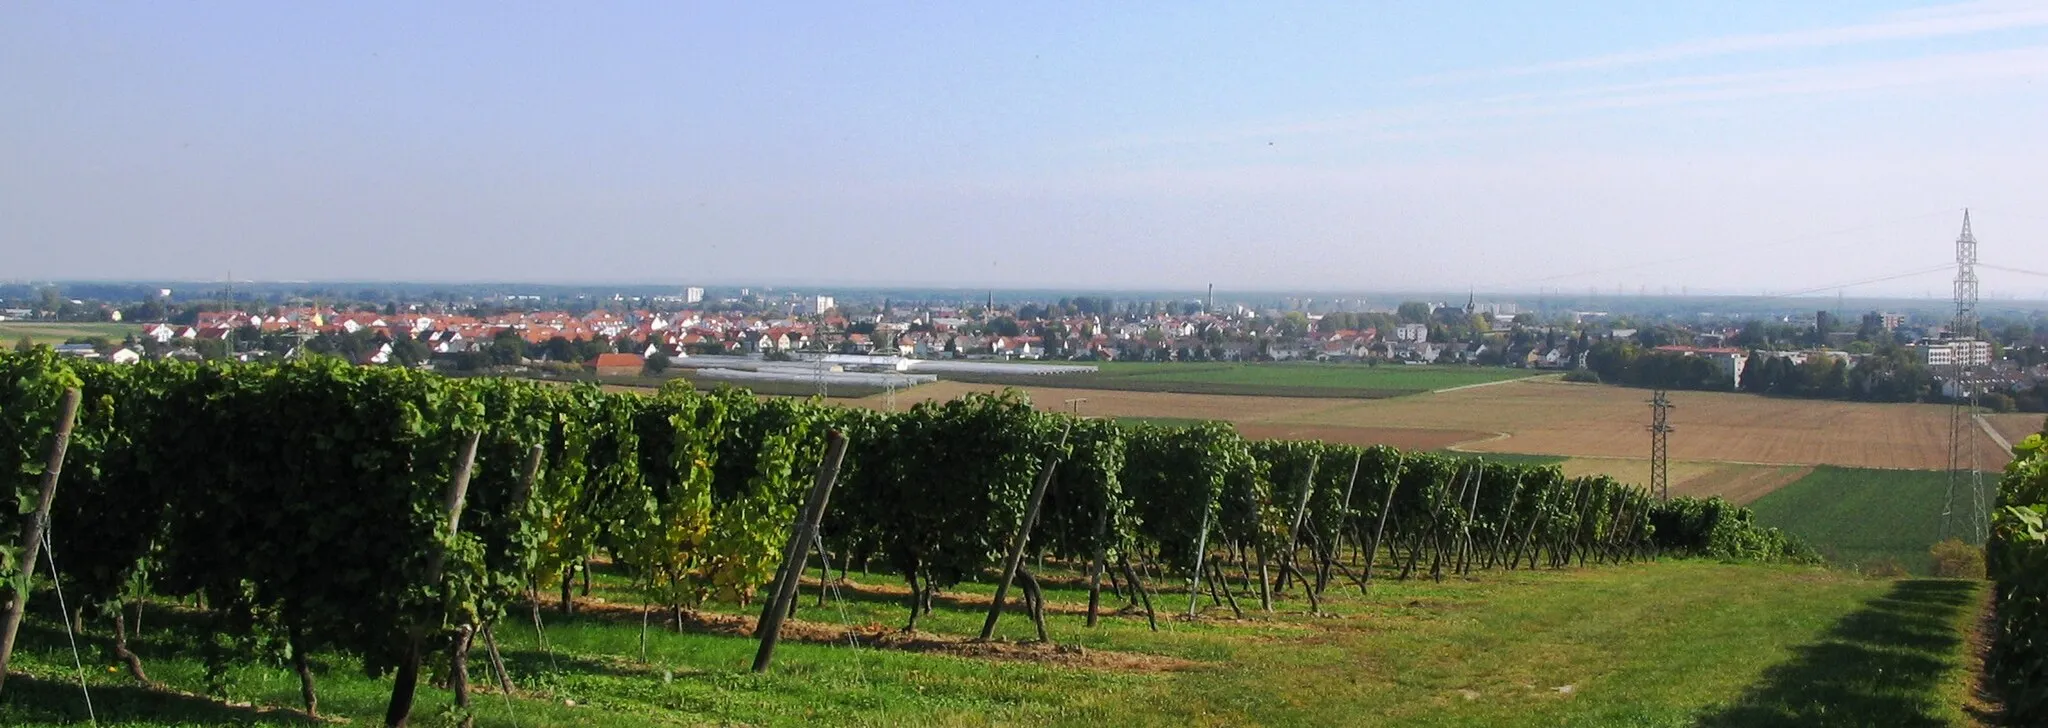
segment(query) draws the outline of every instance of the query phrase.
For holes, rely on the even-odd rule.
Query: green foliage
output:
[[[1635,386],[1689,390],[1725,391],[1733,388],[1733,377],[1723,371],[1712,361],[1704,357],[1639,347],[1636,342],[1623,340],[1606,340],[1594,345],[1587,354],[1586,365],[1601,381]]]
[[[1681,497],[1657,504],[1651,512],[1654,542],[1661,551],[1678,555],[1699,556],[1736,561],[1784,562],[1809,562],[1818,560],[1812,549],[1801,540],[1777,529],[1757,525],[1751,511],[1716,496],[1708,499]]]
[[[1992,648],[1986,663],[1995,687],[2005,702],[2007,720],[2018,726],[2048,722],[2048,454],[2039,435],[2030,437],[2014,449],[2020,457],[2010,464],[2000,485],[1998,507],[1992,517],[1991,539],[1986,550],[1988,574],[1995,584],[1995,624]]]
[[[1323,554],[1345,536],[1359,544],[1386,515],[1386,537],[1440,554],[1525,533],[1558,555],[1630,544],[1644,495],[1606,479],[1563,480],[1554,466],[1506,465],[1314,442],[1250,442],[1221,422],[1169,428],[1041,413],[1017,391],[922,403],[901,414],[842,409],[813,400],[761,399],[739,389],[700,394],[679,381],[651,396],[492,378],[453,379],[400,367],[358,367],[328,356],[275,365],[159,362],[126,367],[63,358],[41,350],[0,356],[0,503],[18,514],[31,503],[59,401],[68,386],[85,394],[52,523],[67,582],[94,608],[110,607],[143,590],[171,597],[204,596],[210,610],[206,658],[216,676],[237,660],[318,650],[350,656],[374,676],[394,668],[420,638],[429,652],[444,648],[460,626],[495,623],[539,586],[566,586],[590,557],[604,551],[644,600],[668,606],[747,601],[772,576],[831,430],[845,434],[850,449],[823,525],[824,550],[840,559],[872,559],[933,589],[958,584],[996,565],[1024,522],[1030,494],[1041,469],[1059,460],[1027,547],[1073,561],[1138,554],[1169,569],[1189,569],[1207,550],[1284,549],[1305,496],[1299,543]],[[450,484],[462,446],[473,436],[478,444],[457,530],[448,529]],[[19,519],[0,519],[0,543],[19,544]],[[23,585],[18,553],[5,551],[0,568]]]
[[[1173,429],[1142,425],[1128,429],[1125,467],[1120,479],[1136,506],[1138,518],[1137,536],[1164,562],[1182,568],[1192,568],[1205,524],[1226,540],[1245,541],[1252,539],[1278,515],[1272,513],[1263,468],[1252,456],[1246,441],[1227,425],[1213,422]]]

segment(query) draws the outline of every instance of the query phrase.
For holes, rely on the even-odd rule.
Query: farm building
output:
[[[641,355],[626,353],[605,353],[593,359],[590,364],[599,376],[636,376],[642,373],[646,362]]]

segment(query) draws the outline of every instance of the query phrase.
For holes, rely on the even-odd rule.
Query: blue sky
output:
[[[1723,2],[896,4],[91,3],[21,2],[0,7],[0,278],[349,279],[898,284],[1098,288],[1587,290],[1787,292],[1939,267],[1969,205],[1986,262],[2039,271],[2048,233],[2048,2]],[[2048,297],[2048,277],[1986,269],[1987,296]],[[1946,292],[1936,271],[1854,287],[1850,294]]]

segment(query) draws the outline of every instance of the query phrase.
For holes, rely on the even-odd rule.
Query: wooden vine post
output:
[[[81,397],[80,389],[68,388],[62,397],[56,429],[46,458],[37,505],[23,529],[24,538],[20,571],[10,592],[9,608],[4,627],[0,634],[0,687],[4,687],[7,666],[25,613],[34,566],[40,555],[42,542]]]
[[[1210,530],[1210,514],[1215,509],[1205,507],[1196,549],[1193,578],[1190,583],[1188,617],[1192,618],[1196,615],[1199,599],[1198,591],[1201,581],[1201,574],[1205,559],[1207,538]]]
[[[807,558],[844,458],[847,444],[844,434],[835,430],[828,432],[826,453],[817,470],[812,488],[793,526],[791,537],[785,549],[785,557],[775,579],[773,589],[754,630],[761,641],[751,670],[756,673],[765,672],[770,664],[784,622],[795,599],[800,576],[806,565]]]
[[[1095,627],[1098,623],[1102,579],[1106,568],[1106,537],[1110,504],[1106,499],[1099,512],[1094,532],[1096,541],[1090,570],[1089,599],[1086,621],[1086,627]]]
[[[1319,603],[1315,587],[1300,570],[1296,560],[1301,532],[1308,512],[1308,505],[1314,489],[1314,478],[1319,464],[1320,452],[1311,458],[1303,483],[1302,491],[1292,518],[1286,549],[1282,556],[1283,579],[1290,577],[1299,581],[1310,602],[1312,615],[1320,612]]]
[[[511,503],[511,513],[524,513],[545,457],[545,447],[536,443],[530,449],[519,486]],[[503,694],[511,695],[513,687],[496,642],[492,623],[486,622],[479,627],[479,631],[484,639],[493,672]],[[538,610],[538,597],[533,600],[533,609]]]
[[[1387,524],[1391,511],[1391,506],[1400,482],[1401,471],[1405,454],[1397,456],[1394,466],[1390,471],[1388,487],[1380,508],[1378,521],[1371,544],[1367,544],[1362,580],[1368,586],[1371,580],[1377,550],[1383,541]],[[1365,592],[1365,586],[1361,585],[1361,592]]]
[[[992,639],[1006,599],[1007,592],[1021,567],[1023,552],[1027,544],[1029,534],[1039,515],[1046,492],[1060,462],[1057,456],[1049,459],[1040,471],[1028,500],[1025,515],[1011,542],[996,591],[979,637],[982,642]],[[1038,625],[1043,640],[1043,625],[1034,609],[1033,619]]]
[[[1519,503],[1523,475],[1517,474],[1511,489],[1509,498],[1498,527],[1494,546],[1488,554],[1485,564],[1482,568],[1487,569],[1492,568],[1506,546],[1513,515],[1516,507]]]
[[[387,710],[386,725],[391,728],[399,728],[407,724],[416,692],[418,675],[422,659],[421,651],[426,629],[422,626],[414,626],[407,652],[397,669],[392,696]],[[481,434],[471,433],[464,444],[446,494],[446,533],[451,538],[459,532],[459,523]],[[439,586],[446,557],[445,551],[437,548],[429,558],[426,582]],[[451,679],[452,686],[457,688],[456,700],[458,707],[467,707],[466,675],[459,681]],[[459,660],[452,668],[459,674],[467,668]],[[458,645],[467,647],[467,636],[458,638]]]
[[[1335,542],[1329,545],[1331,558],[1339,558],[1344,547],[1344,538],[1347,522],[1351,520],[1353,495],[1358,475],[1362,465],[1363,449],[1354,456],[1354,462],[1343,490],[1339,513],[1335,515],[1339,520],[1335,530]]]

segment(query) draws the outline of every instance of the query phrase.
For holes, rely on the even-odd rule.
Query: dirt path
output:
[[[2010,451],[2012,447],[2011,443],[1997,431],[1983,415],[1973,413],[1972,417],[1975,423],[2002,449]]]
[[[1516,382],[1525,381],[1551,375],[1532,375],[1532,376],[1471,384],[1433,390],[1429,393],[1440,394],[1500,385]]]

